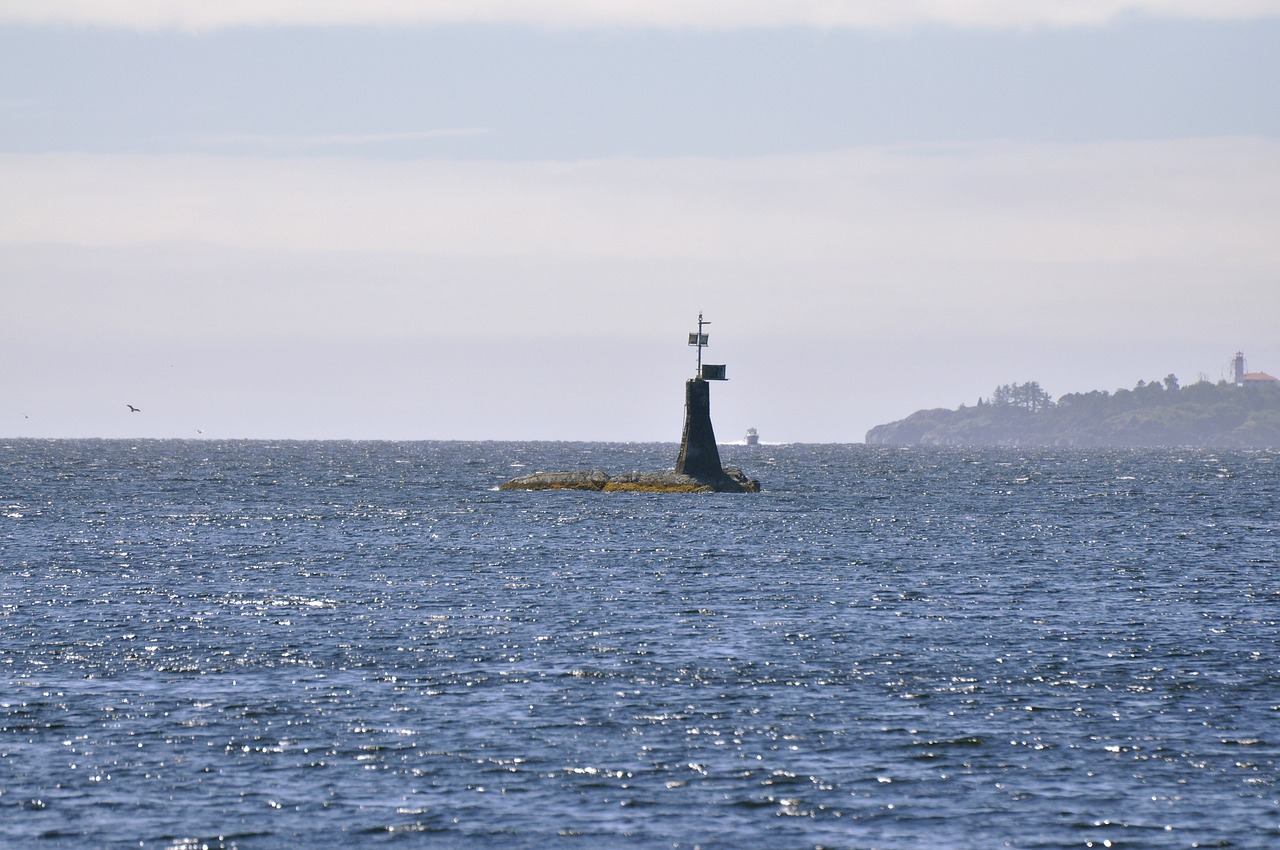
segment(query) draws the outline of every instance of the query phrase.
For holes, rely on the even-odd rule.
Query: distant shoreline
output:
[[[1280,449],[1280,383],[1241,384],[1203,381],[1181,388],[1172,374],[1163,381],[1139,382],[1135,389],[1068,394],[1055,401],[1035,383],[999,387],[991,400],[981,399],[975,407],[920,410],[903,419],[873,427],[866,435],[866,444],[880,446],[1025,447],[1070,448],[1169,448]]]

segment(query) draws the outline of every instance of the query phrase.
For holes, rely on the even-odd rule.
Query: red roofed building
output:
[[[1233,383],[1238,386],[1249,386],[1280,385],[1280,379],[1263,372],[1247,372],[1243,352],[1237,352],[1233,360],[1232,367]]]

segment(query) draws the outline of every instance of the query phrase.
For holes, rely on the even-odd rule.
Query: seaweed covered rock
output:
[[[512,479],[500,485],[499,490],[585,490],[611,492],[699,493],[720,492],[757,493],[760,489],[759,481],[748,478],[738,469],[722,469],[720,475],[704,475],[696,476],[673,472],[643,472],[635,471],[612,476],[600,471],[580,472],[539,472]]]
[[[610,476],[598,470],[585,472],[539,472],[515,478],[500,485],[499,490],[585,490],[602,491],[610,480]]]

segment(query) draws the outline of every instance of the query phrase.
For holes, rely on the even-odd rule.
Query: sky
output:
[[[1244,350],[1250,370],[1280,374],[1280,0],[437,0],[0,0],[0,437],[222,438],[678,441],[698,313],[711,323],[705,361],[726,364],[729,381],[712,386],[712,420],[725,443],[757,427],[764,442],[862,442],[867,429],[922,409],[973,404],[1001,384],[1037,380],[1051,395],[1128,387],[1173,373],[1184,383],[1225,378],[1233,352]]]

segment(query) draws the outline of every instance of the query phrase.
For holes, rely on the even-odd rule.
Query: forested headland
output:
[[[1280,383],[1241,385],[1224,381],[1213,383],[1204,380],[1182,387],[1172,373],[1161,381],[1139,381],[1133,389],[1066,394],[1055,400],[1036,382],[1003,385],[973,406],[919,411],[902,420],[874,427],[865,435],[868,445],[1141,447],[1280,448]]]

